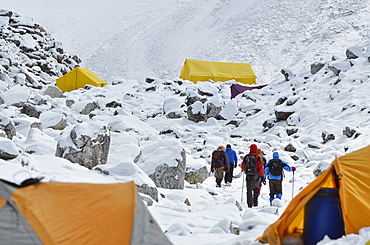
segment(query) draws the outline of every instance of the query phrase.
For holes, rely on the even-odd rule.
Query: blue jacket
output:
[[[264,169],[265,175],[268,179],[272,179],[281,180],[283,179],[283,175],[277,176],[271,175],[269,172],[269,167],[268,167],[271,160],[269,160],[266,164],[265,171]],[[290,172],[292,169],[286,162],[280,159],[282,161],[283,165],[283,169]],[[273,159],[279,159],[279,153],[277,152],[273,152]]]
[[[226,153],[228,157],[230,165],[234,164],[236,165],[238,160],[237,157],[235,150],[234,150],[230,148],[226,148]]]

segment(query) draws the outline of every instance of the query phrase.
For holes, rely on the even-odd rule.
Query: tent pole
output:
[[[294,196],[294,172],[296,171],[293,171],[293,175],[292,184],[292,200]]]

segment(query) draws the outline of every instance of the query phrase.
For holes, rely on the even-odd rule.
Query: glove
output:
[[[292,166],[294,167],[291,167],[293,172],[296,171],[296,167]]]
[[[214,173],[214,168],[213,169],[212,167],[211,172]]]
[[[229,170],[225,170],[225,172],[229,172]]]
[[[238,167],[237,166],[237,163],[235,163],[234,168]]]
[[[260,182],[264,184],[265,185],[266,185],[266,181],[263,175],[262,177],[261,175],[260,180],[261,178]]]

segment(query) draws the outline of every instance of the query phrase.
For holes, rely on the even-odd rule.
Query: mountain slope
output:
[[[71,0],[65,1],[63,5],[55,2],[44,4],[44,0],[38,0],[29,5],[25,0],[15,1],[6,0],[2,5],[3,8],[13,9],[23,15],[32,16],[36,22],[42,23],[70,52],[77,53],[83,59],[83,64],[96,72],[105,79],[110,80],[119,76],[129,79],[143,79],[150,77],[174,79],[179,76],[183,62],[187,58],[216,61],[239,62],[251,62],[257,74],[259,83],[268,83],[279,75],[280,69],[305,67],[323,57],[327,58],[335,53],[343,53],[347,47],[357,45],[366,47],[369,36],[369,0],[357,2],[346,0],[322,0],[316,1],[268,0],[264,1],[248,0],[219,0],[215,1],[187,0],[167,1],[159,0],[153,1],[141,0],[136,2],[111,0],[103,2],[82,0],[76,3]]]

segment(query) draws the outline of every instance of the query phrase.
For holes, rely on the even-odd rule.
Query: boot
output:
[[[270,206],[272,206],[272,201],[275,199],[272,197],[270,197],[269,201],[270,199]]]
[[[281,193],[277,194],[276,193],[276,198],[280,199],[281,201],[282,195]]]
[[[216,179],[216,185],[217,183],[216,187],[221,187],[221,185],[222,179]]]

